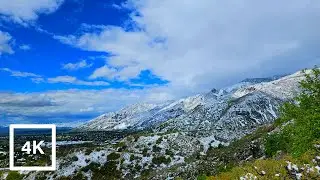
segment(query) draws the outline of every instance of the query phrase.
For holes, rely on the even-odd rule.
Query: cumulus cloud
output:
[[[48,83],[63,83],[77,85],[94,86],[106,86],[111,85],[107,82],[103,81],[86,81],[80,80],[75,77],[71,76],[58,76],[56,77],[47,79]]]
[[[106,65],[95,70],[89,78],[101,78],[125,80],[138,77],[139,72],[147,69],[159,77],[170,82],[172,86],[196,90],[208,89],[214,86],[223,86],[240,80],[246,77],[255,77],[286,73],[320,63],[318,58],[320,54],[316,47],[319,47],[319,38],[320,23],[317,19],[320,15],[320,1],[312,1],[286,0],[281,2],[273,0],[261,2],[251,0],[247,1],[243,0],[235,2],[210,0],[196,1],[188,0],[181,2],[169,0],[158,1],[154,0],[129,0],[121,6],[132,11],[127,23],[129,27],[108,26],[99,31],[85,32],[79,35],[55,36],[55,38],[66,44],[85,50],[107,52],[113,55],[109,59]]]
[[[64,64],[62,65],[62,69],[69,70],[73,71],[76,70],[84,68],[88,68],[92,66],[93,65],[92,63],[88,64],[86,60],[81,60],[81,61],[74,63],[70,63]]]
[[[38,17],[39,14],[48,14],[53,12],[56,11],[63,2],[63,0],[34,0],[30,1],[20,0],[11,0],[9,1],[0,1],[0,14],[1,18],[10,21],[21,24],[26,26],[31,22],[35,21]]]
[[[13,54],[14,52],[12,48],[13,39],[11,35],[7,33],[0,30],[0,56],[5,53],[9,54]]]

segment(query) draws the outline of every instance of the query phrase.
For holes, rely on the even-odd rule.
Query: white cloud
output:
[[[27,72],[15,71],[8,68],[0,68],[0,71],[2,71],[10,73],[10,76],[17,77],[21,77],[25,78],[29,77],[34,78],[41,78],[41,76],[33,73]]]
[[[31,78],[31,81],[38,84],[39,83],[45,82],[45,79],[41,77],[34,77],[36,78]]]
[[[62,69],[71,70],[71,71],[80,69],[84,68],[88,68],[92,66],[94,64],[90,63],[92,64],[88,64],[86,60],[81,60],[81,61],[74,63],[70,63],[64,64],[62,65]]]
[[[123,9],[123,7],[119,5],[115,4],[112,4],[112,7],[119,10],[122,9]]]
[[[19,46],[20,49],[26,51],[30,50],[31,48],[31,46],[26,44],[23,44]]]
[[[9,1],[3,0],[1,1],[0,2],[0,17],[2,14],[2,18],[17,23],[27,26],[29,23],[35,21],[38,17],[39,14],[48,14],[53,12],[56,11],[63,2],[63,0],[33,0],[29,1],[23,0],[11,0]]]
[[[5,53],[9,54],[13,54],[14,52],[12,48],[12,45],[13,39],[11,35],[7,33],[0,30],[0,56]]]
[[[107,86],[111,85],[107,82],[103,81],[88,81],[80,80],[75,77],[71,76],[59,76],[51,78],[47,78],[43,77],[40,75],[28,72],[25,72],[12,70],[8,68],[0,68],[0,71],[7,72],[11,75],[9,76],[20,78],[30,78],[31,81],[35,83],[53,83],[51,84],[60,83],[76,85],[93,86]]]
[[[111,80],[114,80],[127,81],[134,78],[138,76],[143,69],[138,66],[129,66],[129,67],[114,69],[116,68],[108,67],[106,65],[96,69],[89,77],[90,79],[103,78]]]
[[[109,79],[127,80],[138,77],[140,71],[147,69],[159,77],[170,82],[173,88],[196,90],[210,89],[214,86],[223,86],[234,82],[246,77],[257,77],[291,72],[306,67],[320,63],[317,58],[320,54],[318,49],[320,37],[319,33],[320,25],[318,18],[320,14],[320,1],[285,0],[280,2],[275,0],[267,1],[242,0],[237,2],[211,0],[195,1],[191,0],[179,1],[165,0],[161,1],[153,0],[130,0],[121,6],[134,10],[128,22],[133,29],[129,31],[124,27],[109,26],[100,31],[85,32],[80,35],[56,36],[54,37],[62,42],[85,50],[107,52],[112,54],[106,65],[95,70],[89,78],[96,78],[103,77]]]
[[[63,122],[69,122],[73,120],[88,120],[106,112],[117,110],[125,105],[135,103],[139,101],[157,102],[170,99],[173,97],[166,91],[161,87],[152,87],[154,88],[137,90],[119,89],[89,90],[76,90],[78,89],[27,93],[10,93],[0,92],[0,112],[3,116],[2,123],[5,123],[9,120],[14,120],[10,123],[20,123],[22,122],[13,121],[18,117],[33,123],[39,120],[39,123],[46,123],[43,121],[48,120],[52,123]]]
[[[63,83],[77,85],[95,86],[106,86],[111,85],[107,82],[101,81],[86,81],[80,80],[75,77],[69,76],[57,76],[59,77],[49,78],[47,79],[48,83]]]

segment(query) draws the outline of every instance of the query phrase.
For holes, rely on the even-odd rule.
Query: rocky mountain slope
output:
[[[213,135],[222,141],[227,141],[244,135],[249,133],[257,127],[273,121],[278,115],[278,107],[285,101],[292,99],[299,92],[298,83],[303,77],[301,72],[296,73],[288,76],[275,76],[271,78],[258,78],[248,79],[229,87],[218,90],[214,89],[207,93],[192,96],[175,101],[171,101],[160,104],[141,103],[132,105],[118,111],[104,114],[79,127],[78,130],[108,130],[106,131],[134,129],[132,130],[151,129],[155,132],[163,132],[178,131],[195,133],[200,137],[205,137]]]

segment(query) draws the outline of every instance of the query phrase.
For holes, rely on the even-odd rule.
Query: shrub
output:
[[[138,171],[139,171],[143,168],[138,164],[135,165],[135,170]]]
[[[156,144],[160,144],[162,142],[163,138],[161,137],[156,140]]]
[[[173,151],[172,151],[168,149],[166,149],[165,154],[170,156],[173,157],[174,155]]]
[[[72,180],[86,180],[87,178],[80,172],[76,174],[76,175],[72,177]]]
[[[199,176],[198,175],[197,180],[206,180],[207,178],[207,176],[205,175],[200,175],[202,176]]]
[[[109,161],[113,161],[119,159],[120,158],[120,154],[115,152],[110,153],[107,157],[108,162]]]
[[[89,170],[93,171],[97,171],[99,168],[100,166],[101,165],[95,162],[91,162],[90,164],[82,168],[81,171],[86,172],[90,171]]]
[[[157,165],[164,164],[169,164],[171,162],[171,158],[170,157],[166,158],[165,156],[162,156],[158,157],[154,157],[152,160],[153,163]]]
[[[146,178],[146,177],[150,176],[150,175],[152,171],[151,169],[143,169],[141,172],[141,174],[142,178]]]
[[[131,154],[130,157],[130,161],[136,160],[135,159],[135,158],[134,154]]]
[[[148,156],[148,148],[144,148],[142,153],[144,157]]]
[[[57,179],[58,180],[72,180],[71,177],[63,176],[62,176]]]
[[[7,180],[22,180],[23,179],[23,175],[22,175],[15,171],[10,171],[7,176],[6,179]]]
[[[72,161],[78,161],[78,157],[76,156],[74,156],[70,159],[72,159]]]
[[[92,149],[88,149],[90,148],[86,149],[85,154],[86,155],[90,155],[92,153]]]
[[[160,152],[161,150],[161,148],[156,145],[154,145],[153,148],[153,152]]]
[[[274,133],[276,134],[272,134],[266,137],[265,148],[265,152],[268,157],[271,157],[277,154],[278,151],[286,151],[287,149],[288,144],[288,140],[286,139],[282,133]]]

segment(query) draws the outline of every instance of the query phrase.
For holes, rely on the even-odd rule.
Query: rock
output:
[[[240,180],[257,180],[258,178],[254,175],[250,173],[248,173],[244,176],[240,177]]]
[[[293,164],[292,166],[292,170],[296,171],[294,172],[299,172],[299,169],[297,165]]]
[[[318,149],[320,149],[320,144],[316,144],[318,145],[313,145]]]
[[[301,173],[297,173],[296,175],[296,179],[299,180],[302,178],[302,174]]]
[[[320,167],[318,166],[314,167],[317,169],[319,176],[320,174]]]
[[[291,162],[287,161],[286,161],[288,165],[286,167],[288,171],[292,171],[292,166]]]

